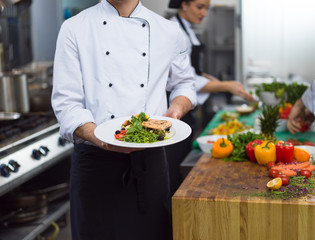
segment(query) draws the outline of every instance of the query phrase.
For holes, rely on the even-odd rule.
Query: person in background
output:
[[[197,37],[192,27],[194,25],[199,25],[207,14],[210,3],[210,0],[170,0],[169,4],[169,8],[179,9],[177,13],[171,20],[178,23],[184,33],[188,47],[188,54],[190,55],[192,72],[194,72],[194,76],[196,83],[198,105],[202,105],[209,97],[210,93],[221,92],[227,92],[231,94],[239,96],[248,101],[253,101],[255,100],[253,96],[245,90],[244,86],[239,81],[221,81],[209,74],[202,71],[201,65],[204,46]],[[167,155],[170,160],[169,163],[171,175],[170,174],[171,184],[171,194],[175,192],[182,180],[182,177],[180,171],[180,164],[191,150],[192,149],[193,133],[187,140],[176,145],[167,147]],[[191,110],[182,120],[191,126],[194,131],[195,128],[195,114]]]
[[[54,62],[52,106],[59,123],[61,136],[74,144],[74,149],[70,175],[70,207],[72,240],[108,239],[123,240],[129,239],[146,240],[164,240],[171,239],[171,215],[169,183],[169,176],[164,148],[137,149],[114,146],[97,139],[93,132],[99,124],[120,117],[128,118],[141,112],[151,115],[169,117],[179,119],[196,105],[196,93],[195,84],[191,70],[184,35],[176,23],[165,19],[149,10],[138,0],[102,0],[101,2],[68,19],[63,23],[58,36]],[[170,106],[167,107],[166,91],[170,91]]]
[[[297,133],[298,132],[303,132],[303,127],[309,127],[314,120],[315,110],[315,80],[314,80],[310,87],[306,90],[300,99],[296,101],[290,113],[287,124],[288,130],[293,134]]]

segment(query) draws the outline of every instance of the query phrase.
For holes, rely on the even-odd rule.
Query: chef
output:
[[[60,124],[60,135],[75,144],[70,176],[70,200],[72,239],[114,239],[118,240],[135,239],[140,240],[171,239],[170,197],[167,165],[164,148],[140,149],[117,147],[103,142],[95,137],[94,130],[99,124],[120,117],[129,117],[141,112],[151,115],[159,116],[163,115],[179,119],[196,105],[196,91],[183,34],[177,23],[169,21],[150,11],[137,0],[102,0],[101,2],[69,19],[63,23],[58,36],[54,65],[52,104],[56,116]],[[165,90],[170,91],[170,105],[168,109]]]

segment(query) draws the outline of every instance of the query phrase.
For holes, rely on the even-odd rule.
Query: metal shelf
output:
[[[33,222],[29,223],[29,224],[17,227],[10,227],[2,229],[0,229],[0,240],[32,240],[34,239],[43,232],[50,226],[52,222],[56,221],[69,211],[70,207],[70,205],[69,200],[63,200],[49,205],[48,213],[42,218]]]

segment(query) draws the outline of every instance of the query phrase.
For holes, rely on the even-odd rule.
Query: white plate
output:
[[[121,147],[140,148],[149,148],[160,147],[169,145],[177,143],[184,140],[190,135],[192,130],[190,126],[184,122],[179,120],[167,117],[157,116],[150,116],[150,119],[167,120],[172,122],[171,133],[172,137],[168,139],[162,141],[151,143],[133,143],[116,140],[114,136],[116,130],[120,130],[122,125],[126,120],[130,119],[130,115],[129,117],[123,117],[107,121],[103,123],[96,127],[94,133],[97,138],[106,143]]]

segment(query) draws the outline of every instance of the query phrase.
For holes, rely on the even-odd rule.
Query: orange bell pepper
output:
[[[212,156],[215,158],[225,158],[229,156],[232,153],[233,149],[233,145],[228,139],[224,138],[221,138],[216,141],[215,142],[212,147]]]

